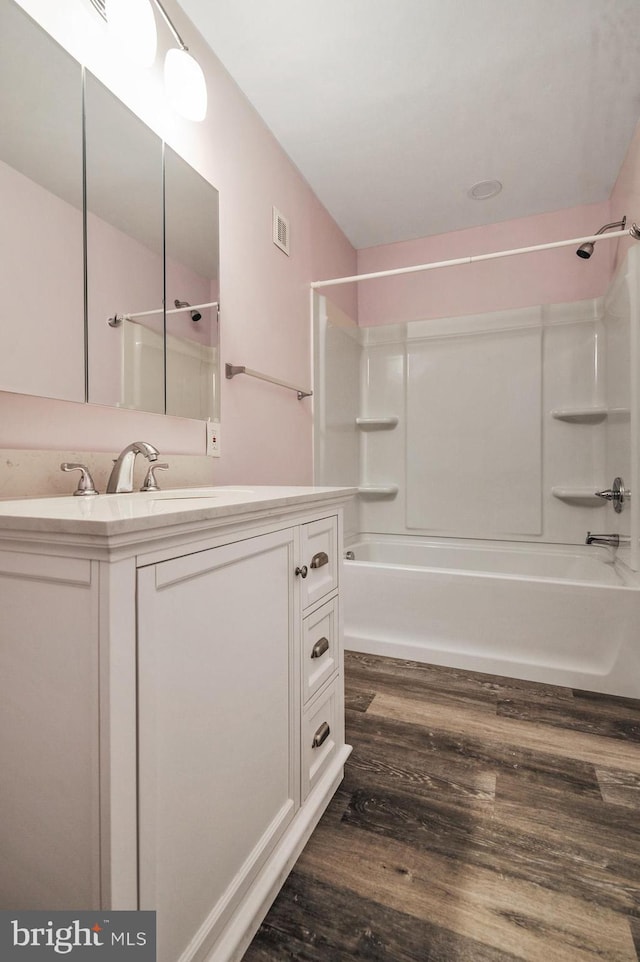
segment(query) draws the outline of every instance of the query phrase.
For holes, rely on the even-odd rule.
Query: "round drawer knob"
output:
[[[296,567],[295,572],[295,576],[301,576],[303,579],[307,577],[308,571],[308,567],[305,565]]]

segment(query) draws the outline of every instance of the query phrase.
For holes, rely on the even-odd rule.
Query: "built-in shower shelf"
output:
[[[553,496],[569,504],[585,507],[598,507],[606,504],[605,500],[596,496],[594,488],[561,486],[555,486],[550,490]]]
[[[389,417],[370,418],[356,417],[356,425],[362,430],[379,430],[392,429],[397,426],[399,419],[397,416],[387,416]]]
[[[576,407],[555,409],[551,411],[551,416],[556,419],[574,423],[589,423],[594,424],[603,421],[610,413],[608,408],[603,406],[585,406],[583,407]]]
[[[377,497],[395,497],[398,492],[398,485],[363,485],[358,487],[358,494],[368,497],[376,498]]]

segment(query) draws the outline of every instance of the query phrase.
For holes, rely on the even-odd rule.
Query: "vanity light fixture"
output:
[[[160,0],[153,0],[176,40],[178,47],[169,49],[165,57],[164,70],[165,87],[168,98],[175,110],[187,119],[198,121],[204,120],[207,110],[207,89],[203,70],[189,52],[188,48],[182,39],[165,10]]]
[[[178,32],[160,0],[92,0],[93,4],[107,21],[110,35],[114,38],[116,44],[138,63],[146,67],[151,66],[155,59],[157,47],[157,32],[152,3],[156,6],[170,30],[178,46],[169,48],[165,57],[164,68],[165,88],[169,102],[178,113],[189,120],[200,121],[205,118],[207,110],[207,89],[204,74],[200,66],[190,53],[187,46]]]

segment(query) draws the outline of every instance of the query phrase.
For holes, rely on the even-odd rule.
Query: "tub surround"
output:
[[[607,506],[596,498],[559,499],[558,491],[595,491],[608,486],[613,463],[629,485],[629,378],[623,369],[628,362],[628,311],[607,312],[602,302],[594,301],[366,329],[362,335],[362,417],[398,416],[394,429],[359,431],[361,484],[399,486],[396,498],[362,499],[360,509],[361,531],[399,534],[581,544],[587,531],[609,524]],[[557,410],[604,406],[605,402],[621,410],[618,415],[575,423],[557,418]],[[629,511],[616,518],[621,533],[629,534]]]
[[[640,569],[638,518],[632,503],[616,517],[595,494],[619,475],[633,492],[640,465],[632,439],[638,436],[637,337],[640,284],[640,246],[632,247],[603,298],[455,316],[430,317],[425,302],[423,319],[349,329],[340,323],[326,297],[315,301],[316,479],[323,483],[356,479],[364,494],[359,499],[359,532],[582,545],[588,530],[612,531],[631,538],[630,564]],[[362,291],[385,286],[388,278],[361,285]]]
[[[12,734],[0,748],[0,764],[13,789],[0,811],[0,847],[5,855],[0,884],[0,906],[14,909],[63,909],[71,905],[110,909],[152,909],[158,912],[158,962],[239,959],[341,780],[349,748],[344,741],[341,604],[343,508],[353,491],[346,488],[205,486],[142,493],[0,501],[0,731]]]

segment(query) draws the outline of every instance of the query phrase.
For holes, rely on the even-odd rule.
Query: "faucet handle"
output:
[[[91,475],[89,470],[85,465],[78,463],[63,462],[60,466],[62,471],[67,472],[74,470],[79,470],[81,475],[78,481],[78,487],[74,492],[74,496],[94,496],[100,493],[96,489]]]
[[[167,469],[170,467],[168,463],[153,463],[148,470],[141,488],[141,492],[157,491],[160,490],[154,471],[161,469]]]
[[[622,511],[625,500],[628,500],[630,496],[629,490],[625,488],[624,483],[621,477],[616,477],[613,482],[611,488],[595,492],[596,496],[605,500],[613,503],[614,509],[617,514]]]

